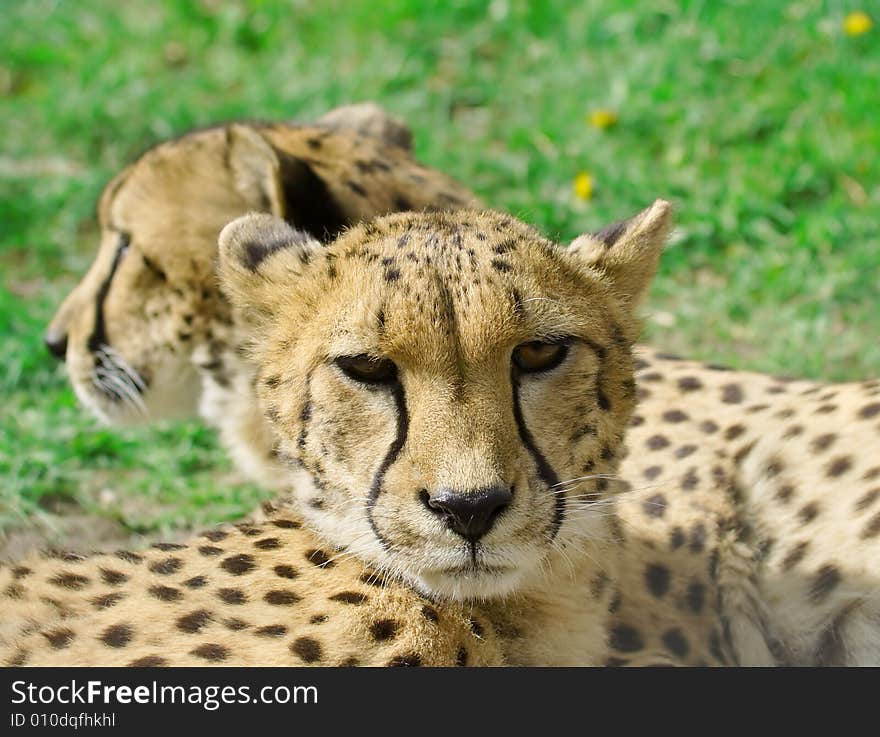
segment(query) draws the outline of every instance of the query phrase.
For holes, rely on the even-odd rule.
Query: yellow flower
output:
[[[588,200],[592,198],[594,186],[593,178],[588,172],[579,172],[574,180],[573,186],[575,194],[580,200]]]
[[[615,111],[607,109],[597,109],[590,112],[587,116],[587,121],[591,126],[601,130],[607,129],[615,125],[618,120],[618,115]]]
[[[843,29],[846,35],[851,36],[857,36],[868,32],[872,28],[873,23],[870,17],[865,12],[857,11],[848,14],[843,21]]]

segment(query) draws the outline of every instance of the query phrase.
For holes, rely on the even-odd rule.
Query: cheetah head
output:
[[[270,145],[253,129],[240,125],[204,130],[154,147],[110,181],[102,193],[98,208],[101,238],[98,254],[86,276],[65,300],[49,325],[45,338],[50,351],[65,360],[72,385],[81,402],[105,421],[118,424],[145,419],[195,415],[200,394],[199,377],[192,358],[195,346],[211,345],[229,308],[221,300],[214,278],[217,233],[230,219],[254,209],[282,213],[278,183],[278,160]]]
[[[310,524],[334,545],[437,596],[459,599],[494,597],[521,590],[551,556],[580,550],[601,536],[603,501],[635,398],[631,346],[639,329],[633,312],[651,280],[670,222],[669,204],[660,200],[634,218],[560,248],[513,218],[492,211],[394,215],[354,228],[326,247],[268,215],[250,215],[230,223],[220,234],[220,283],[249,330],[251,355],[258,368],[258,400],[277,438],[277,457],[294,469],[296,501]]]

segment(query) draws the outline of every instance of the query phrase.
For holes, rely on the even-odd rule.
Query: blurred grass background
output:
[[[149,2],[5,0],[0,18],[0,337],[0,389],[0,528],[71,503],[140,532],[234,517],[252,509],[261,494],[235,477],[211,433],[194,423],[119,431],[103,429],[79,411],[63,371],[41,347],[42,328],[63,296],[85,271],[97,246],[94,202],[107,179],[148,145],[197,125],[233,118],[314,118],[337,104],[372,98],[411,122],[420,158],[469,184],[490,204],[510,211],[562,240],[631,214],[661,194],[676,202],[678,226],[648,307],[646,338],[668,350],[758,370],[837,380],[880,374],[880,131],[877,94],[880,75],[880,32],[844,22],[848,14],[859,10],[880,22],[877,2],[756,2],[571,0],[469,2],[461,0],[328,0],[320,2],[175,1]]]

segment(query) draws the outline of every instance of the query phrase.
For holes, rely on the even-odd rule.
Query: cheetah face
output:
[[[598,237],[584,236],[567,252],[511,218],[495,213],[397,215],[354,229],[325,249],[271,216],[247,216],[225,227],[221,237],[221,282],[251,332],[260,403],[277,436],[279,458],[297,470],[296,494],[303,512],[314,528],[337,547],[410,581],[431,594],[460,599],[495,597],[514,591],[541,573],[542,564],[553,554],[580,550],[601,538],[603,476],[614,471],[615,457],[635,399],[630,346],[637,332],[631,309],[650,280],[668,225],[668,205],[660,201],[644,213]]]
[[[98,213],[102,233],[99,253],[86,276],[62,304],[46,331],[46,343],[52,352],[66,361],[70,379],[78,398],[102,420],[115,424],[158,418],[192,416],[197,412],[201,381],[193,354],[214,355],[228,329],[228,306],[222,301],[214,274],[217,234],[229,219],[256,207],[275,210],[279,207],[270,185],[259,182],[262,167],[268,180],[277,161],[269,145],[250,129],[235,125],[225,129],[212,129],[157,146],[113,179],[102,192]]]

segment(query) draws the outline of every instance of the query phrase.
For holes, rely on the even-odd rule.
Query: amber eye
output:
[[[397,377],[397,367],[393,362],[387,359],[379,359],[366,355],[338,357],[335,361],[340,370],[353,380],[368,384],[393,383]]]
[[[548,371],[558,366],[565,358],[568,352],[568,345],[564,343],[549,343],[534,341],[518,345],[513,352],[512,359],[515,366],[523,373],[534,373]]]

